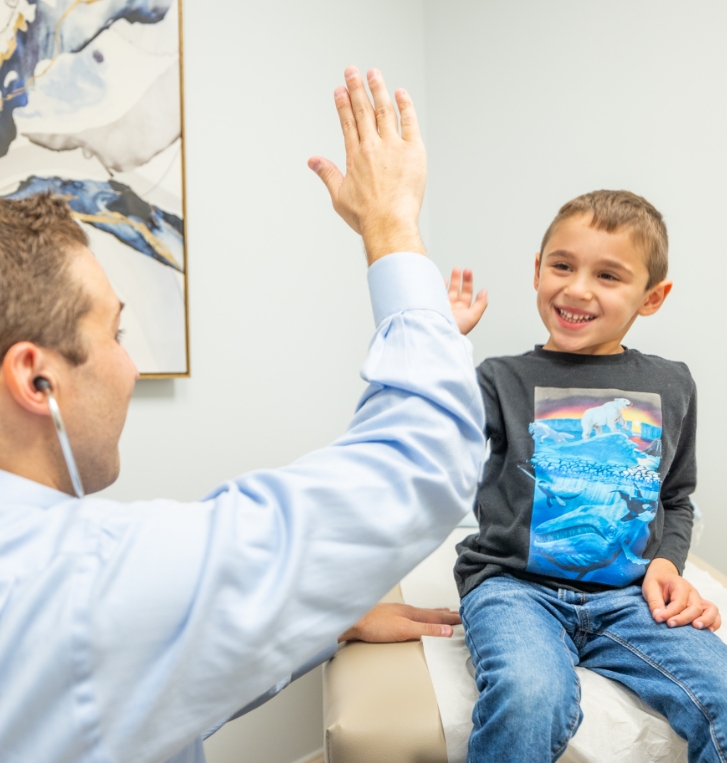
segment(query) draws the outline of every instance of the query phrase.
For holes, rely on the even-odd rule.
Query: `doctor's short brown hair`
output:
[[[540,250],[542,254],[556,227],[564,220],[584,214],[591,215],[590,226],[611,233],[621,229],[629,229],[633,242],[643,251],[649,276],[647,290],[665,279],[668,271],[668,238],[666,226],[662,216],[655,207],[642,197],[628,191],[599,190],[579,196],[563,205],[545,233]]]
[[[19,200],[0,199],[0,363],[13,345],[22,341],[28,341],[45,348],[56,350],[75,366],[86,361],[87,353],[79,331],[79,321],[91,308],[90,299],[71,273],[69,267],[74,251],[89,244],[84,231],[72,217],[70,208],[62,199],[43,193]]]

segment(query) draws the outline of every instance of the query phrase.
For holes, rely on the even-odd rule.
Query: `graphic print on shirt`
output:
[[[658,469],[661,457],[662,409],[659,394],[608,389],[568,389],[535,387],[534,420],[528,427],[534,442],[534,454],[530,462],[518,466],[534,483],[528,571],[537,574],[622,586],[642,576],[649,561],[642,556],[649,538],[649,525],[656,516],[660,484]]]

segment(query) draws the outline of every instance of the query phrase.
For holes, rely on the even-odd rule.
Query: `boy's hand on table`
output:
[[[674,564],[667,559],[657,558],[650,563],[642,586],[642,593],[656,622],[666,622],[669,627],[682,626],[691,623],[696,629],[707,629],[713,632],[721,627],[721,617],[717,607],[712,603],[702,598],[694,586],[679,575],[678,571]]]
[[[453,268],[450,281],[447,286],[449,300],[453,316],[462,334],[466,335],[476,326],[488,305],[488,298],[487,291],[483,289],[478,292],[473,302],[473,275],[471,270],[466,269],[462,271],[458,268]]]
[[[425,609],[397,603],[382,603],[377,605],[339,638],[339,642],[348,641],[363,641],[371,643],[386,643],[419,640],[421,636],[451,637],[453,633],[452,626],[460,624],[461,620],[459,614],[448,609]]]
[[[400,115],[401,135],[396,110],[391,101],[380,71],[371,68],[367,74],[369,88],[373,97],[373,107],[358,69],[350,65],[344,72],[346,85],[333,91],[343,133],[346,153],[346,176],[329,160],[318,156],[310,158],[308,165],[324,182],[331,196],[334,209],[355,232],[362,234],[369,264],[392,252],[407,252],[426,253],[418,231],[418,218],[423,199],[426,181],[426,153],[420,135],[413,103],[405,90],[397,90],[395,96]]]

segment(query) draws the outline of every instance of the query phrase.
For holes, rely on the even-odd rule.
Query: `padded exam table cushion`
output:
[[[446,747],[436,698],[426,662],[422,643],[371,644],[355,642],[346,645],[324,668],[323,694],[324,698],[325,759],[327,763],[447,763]],[[398,586],[381,600],[387,602],[404,602]]]
[[[448,763],[447,746],[432,679],[421,641],[396,644],[366,644],[356,642],[346,645],[324,669],[324,705],[325,759],[327,763]],[[445,596],[444,589],[455,585],[450,572],[447,580],[431,578],[434,568],[441,570],[443,564],[431,564],[435,555],[441,555],[466,533],[459,529],[429,558],[404,580],[408,604],[425,605],[414,596],[416,586],[440,590],[438,602],[427,601],[428,606],[452,606],[451,590]],[[613,684],[605,693],[614,697],[597,696],[587,703],[585,680],[583,706],[593,725],[593,708],[604,702],[609,703],[610,717],[603,720],[611,727],[603,732],[613,734],[613,717],[623,710],[617,707],[618,700],[639,701],[637,697],[623,698],[614,695],[630,691],[593,673],[594,678]],[[686,744],[665,726],[664,730],[672,737],[671,749],[665,747],[663,738],[651,754],[644,750],[648,760],[675,763],[686,760]],[[650,718],[645,718],[651,728],[642,734],[647,747],[658,740],[650,738],[665,722],[656,712],[644,707]],[[594,759],[592,755],[583,755],[572,744],[562,758],[564,763],[579,763]],[[723,585],[727,586],[727,577],[692,556],[689,561],[704,569]],[[404,601],[401,586],[397,586],[382,601]],[[595,759],[611,760],[611,755]],[[457,759],[462,757],[462,744]]]

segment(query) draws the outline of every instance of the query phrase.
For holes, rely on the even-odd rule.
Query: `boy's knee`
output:
[[[521,723],[523,718],[535,716],[554,717],[568,712],[579,704],[580,695],[578,679],[573,669],[564,671],[547,663],[539,666],[529,661],[514,660],[503,666],[489,675],[483,675],[477,683],[483,700],[489,692],[493,701],[507,703]]]
[[[534,669],[524,665],[512,665],[507,669],[495,672],[478,683],[480,694],[474,716],[475,728],[470,748],[502,749],[514,746],[529,750],[532,759],[545,760],[559,757],[576,731],[582,718],[579,684],[574,671],[566,672]]]

